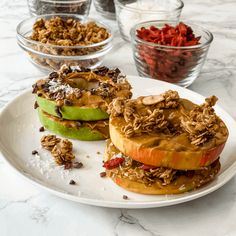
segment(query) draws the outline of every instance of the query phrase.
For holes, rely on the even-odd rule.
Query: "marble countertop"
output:
[[[202,235],[229,236],[236,235],[236,178],[217,191],[199,199],[179,205],[161,208],[141,210],[108,209],[78,204],[61,199],[42,191],[21,179],[0,159],[0,236],[17,235],[101,235],[120,235],[124,236],[128,235],[145,236],[153,235],[160,236],[173,236],[177,235],[188,236]],[[189,89],[193,90],[205,96],[214,94],[220,98],[219,104],[236,119],[236,61],[236,0],[230,0],[190,0],[186,0],[182,18],[194,21],[208,28],[214,35],[214,40],[212,44],[204,67],[200,76]],[[27,59],[16,43],[15,34],[16,25],[23,19],[29,16],[27,7],[26,0],[0,0],[0,27],[1,31],[0,38],[0,108],[21,91],[30,87],[35,77],[42,75]],[[119,34],[115,22],[104,20],[116,29],[115,47],[105,60],[104,65],[120,67],[125,74],[137,74],[132,57],[130,46],[122,40],[118,38]],[[93,17],[101,19],[93,10]]]

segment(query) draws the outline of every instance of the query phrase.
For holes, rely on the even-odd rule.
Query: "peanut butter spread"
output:
[[[72,106],[86,107],[93,108],[99,108],[104,111],[107,111],[109,103],[115,98],[120,97],[118,98],[127,99],[132,96],[131,87],[125,77],[121,73],[119,69],[111,70],[105,67],[101,67],[97,69],[93,70],[83,68],[79,69],[73,69],[67,66],[62,66],[58,72],[52,72],[48,78],[37,81],[33,86],[33,92],[39,96],[56,102],[57,106],[62,106],[68,104]]]
[[[228,130],[224,123],[215,113],[213,107],[218,99],[214,96],[206,99],[202,105],[197,105],[186,99],[180,98],[177,92],[170,90],[162,94],[154,96],[141,97],[131,100],[118,98],[113,100],[109,107],[108,111],[111,115],[111,122],[126,137],[134,139],[141,144],[146,146],[155,147],[165,150],[174,150],[179,151],[204,149],[208,149],[225,142],[228,136]]]

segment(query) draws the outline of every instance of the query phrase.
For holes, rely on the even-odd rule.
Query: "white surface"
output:
[[[179,205],[154,209],[130,210],[110,209],[88,206],[61,199],[40,190],[18,176],[0,158],[0,236],[9,236],[46,236],[50,235],[75,236],[93,235],[112,236],[128,236],[132,235],[139,236],[209,236],[236,236],[236,177],[222,188],[213,193],[199,199]],[[236,4],[235,0],[210,0],[206,1],[200,0],[185,0],[185,6],[181,15],[186,19],[202,25],[211,30],[214,35],[214,40],[209,51],[207,59],[200,76],[189,89],[206,96],[214,94],[220,98],[219,104],[236,119],[236,41],[236,16],[235,12]],[[23,19],[29,16],[25,0],[0,0],[0,7],[0,108],[23,90],[30,87],[36,76],[42,75],[27,60],[21,49],[16,45],[15,32],[16,25]],[[118,38],[119,34],[115,23],[111,21],[105,21],[116,30],[116,38],[114,50],[107,56],[104,64],[111,66],[118,66],[124,73],[135,75],[136,71],[133,61],[130,46],[122,40]],[[101,18],[92,11],[91,17]]]
[[[223,153],[221,155],[221,170],[218,176],[213,182],[198,190],[183,194],[158,196],[148,196],[129,192],[117,186],[108,178],[101,178],[99,174],[104,170],[102,167],[102,158],[105,147],[105,141],[93,142],[73,141],[73,145],[76,157],[80,161],[85,165],[82,169],[65,170],[54,165],[50,153],[41,149],[40,140],[45,133],[38,132],[39,127],[41,126],[38,120],[37,113],[33,108],[35,99],[30,90],[18,96],[14,100],[7,105],[0,115],[0,128],[1,132],[0,143],[0,150],[5,157],[5,160],[19,173],[35,184],[58,196],[81,203],[89,204],[97,206],[101,206],[117,208],[148,208],[172,205],[192,200],[200,197],[212,192],[220,187],[230,180],[236,172],[236,157],[234,154],[236,147],[236,122],[225,112],[220,107],[216,106],[215,109],[217,113],[224,121],[229,129],[229,137]],[[189,90],[163,82],[147,79],[141,79],[137,76],[127,76],[133,89],[134,97],[145,95],[159,94],[169,89],[178,91],[181,97],[186,98],[200,105],[204,101],[203,97]],[[68,184],[72,178],[78,183],[72,186]],[[38,150],[39,156],[32,156],[32,150]],[[122,199],[122,195],[127,195],[129,200]]]

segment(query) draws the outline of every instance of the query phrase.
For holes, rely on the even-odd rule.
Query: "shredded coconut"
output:
[[[50,80],[48,83],[49,87],[48,88],[51,93],[56,93],[62,91],[63,91],[67,94],[72,94],[74,90],[70,85],[66,84],[62,84],[60,80],[57,80],[53,79],[55,80]]]
[[[28,162],[27,165],[29,167],[35,168],[39,170],[40,174],[46,177],[46,179],[51,179],[52,175],[53,172],[57,172],[60,171],[60,175],[61,179],[65,179],[67,178],[69,174],[69,170],[63,170],[65,169],[61,166],[59,166],[52,160],[54,159],[47,159],[43,156],[45,155],[34,154],[36,155],[30,157]]]

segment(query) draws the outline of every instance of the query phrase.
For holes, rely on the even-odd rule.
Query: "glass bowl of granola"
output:
[[[210,45],[213,39],[213,35],[206,29],[198,25],[190,23],[186,23],[175,21],[150,21],[146,22],[143,22],[136,25],[131,29],[133,55],[138,73],[142,77],[147,77],[172,83],[185,87],[187,87],[193,83],[195,79],[199,76],[201,69],[204,64]]]
[[[63,64],[76,67],[76,66],[90,68],[92,69],[98,67],[102,62],[106,54],[111,50],[113,37],[111,29],[107,26],[90,18],[86,18],[80,15],[66,14],[50,14],[46,15],[36,16],[22,21],[17,27],[17,40],[18,44],[26,53],[33,64],[41,70],[47,73],[54,70],[58,70]]]

